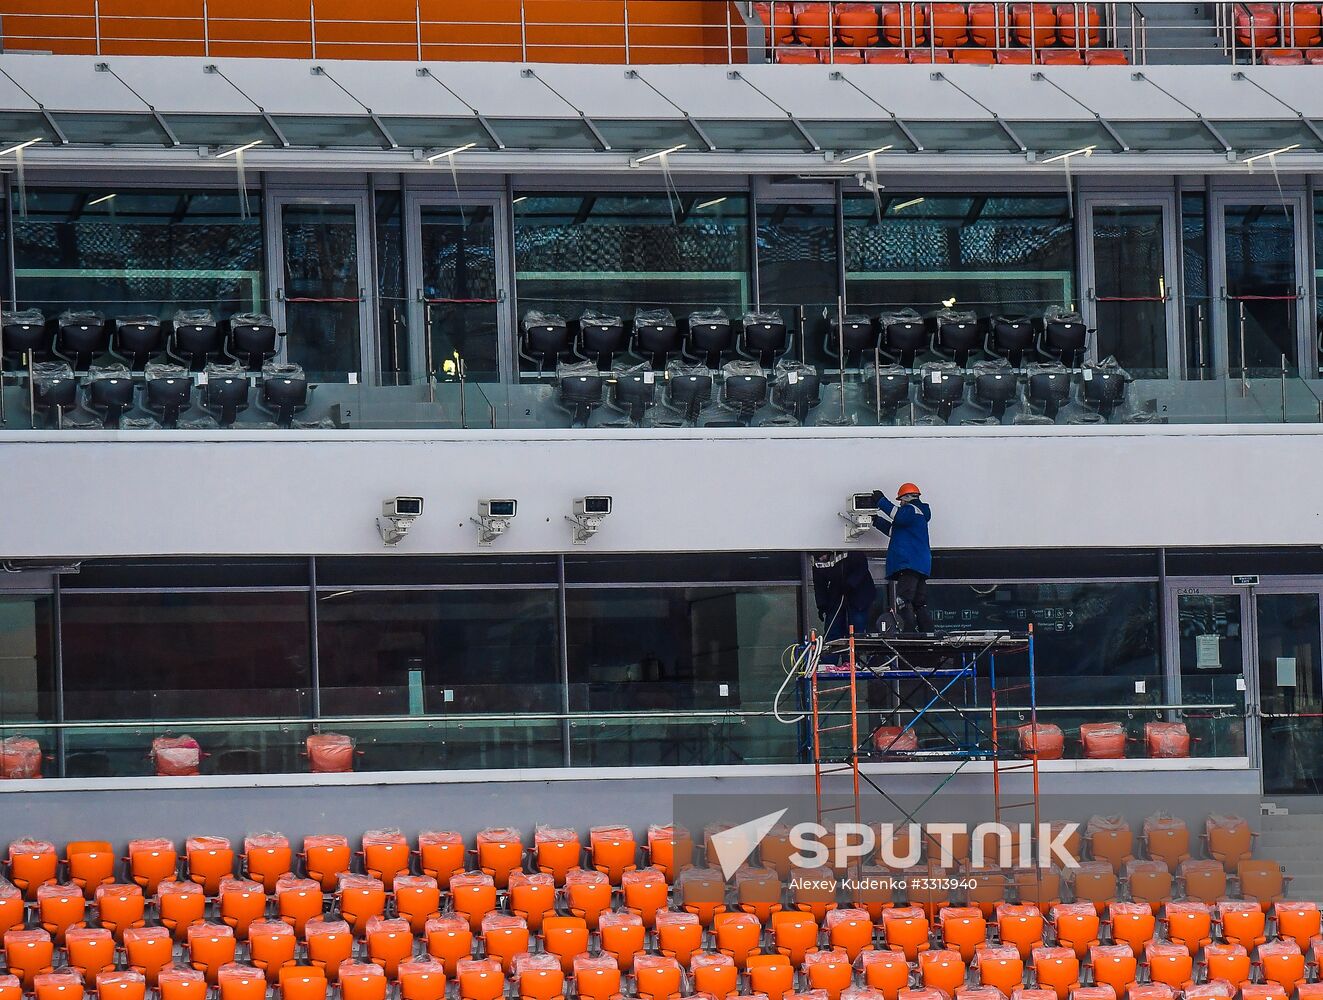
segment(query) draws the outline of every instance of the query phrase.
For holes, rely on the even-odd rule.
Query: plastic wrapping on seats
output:
[[[578,320],[580,327],[589,326],[607,328],[619,326],[622,322],[621,317],[615,314],[603,312],[587,308],[580,316]],[[549,314],[548,318],[552,320],[560,320],[559,316],[555,314]]]
[[[1084,321],[1081,313],[1063,306],[1051,305],[1044,310],[1043,317],[1046,323],[1063,323],[1082,324]]]
[[[1040,760],[1060,760],[1064,755],[1064,736],[1059,726],[1049,723],[1027,723],[1017,728],[1021,753],[1032,754],[1036,752]]]
[[[1091,425],[1104,424],[1107,422],[1105,417],[1096,412],[1080,410],[1065,414],[1065,423],[1068,425]]]
[[[518,829],[510,827],[489,827],[479,831],[475,838],[475,843],[479,845],[485,844],[508,843],[522,844],[521,834]]]
[[[189,735],[175,737],[165,736],[153,739],[150,756],[153,758],[157,776],[195,776],[199,774],[201,755],[200,743]],[[224,846],[228,849],[227,841]]]
[[[1159,810],[1144,819],[1143,830],[1146,835],[1152,832],[1164,831],[1166,832],[1184,830],[1187,826],[1184,820],[1164,811]]]
[[[238,363],[224,363],[212,360],[205,365],[204,371],[209,381],[226,378],[238,378],[246,380],[249,373],[247,368],[243,365]]]
[[[57,322],[60,327],[82,325],[94,326],[103,325],[105,321],[104,315],[100,311],[85,309],[69,309],[60,313]]]
[[[246,835],[243,842],[245,853],[253,851],[282,849],[290,847],[289,839],[282,833],[275,831],[263,831]]]
[[[963,418],[959,421],[961,426],[1002,426],[1002,421],[993,416],[983,416],[985,417],[967,418]]]
[[[1012,418],[1012,424],[1019,426],[1028,426],[1055,425],[1055,420],[1042,414],[1034,413],[1026,408],[1022,408],[1016,412]]]
[[[1211,980],[1204,983],[1189,985],[1182,991],[1183,1000],[1232,1000],[1236,993],[1235,986],[1224,980]]]
[[[12,736],[0,740],[0,779],[33,779],[42,777],[42,756],[40,744],[34,738],[21,736]]]
[[[120,430],[156,430],[163,429],[163,425],[156,419],[152,417],[135,417],[121,419],[120,426]]]
[[[381,880],[368,875],[345,871],[341,871],[337,877],[339,891],[350,890],[361,890],[384,889],[384,884]]]
[[[548,953],[525,953],[515,956],[512,964],[515,975],[520,976],[527,972],[542,971],[560,971],[562,967],[560,959],[557,955]]]
[[[252,312],[241,312],[233,314],[230,318],[231,327],[240,326],[249,326],[270,327],[275,326],[272,317],[264,313]]]
[[[1080,735],[1086,759],[1119,759],[1125,757],[1126,730],[1120,723],[1110,722],[1086,723],[1080,726]]]
[[[113,321],[117,327],[134,326],[143,326],[160,327],[161,321],[157,315],[143,313],[117,317]]]
[[[915,751],[919,749],[917,733],[913,728],[906,730],[898,726],[880,726],[874,733],[873,742],[876,750],[886,753],[894,753],[910,751]]]
[[[305,372],[301,365],[294,363],[283,363],[272,361],[268,361],[263,364],[261,374],[264,379],[280,379],[305,380]]]
[[[132,375],[127,367],[119,363],[114,363],[98,366],[89,366],[83,383],[88,384],[96,381],[112,379],[131,379]]]
[[[633,832],[630,828],[619,825],[603,825],[590,828],[590,844],[595,845],[600,841],[610,841],[631,842],[635,839]]]
[[[311,734],[307,739],[306,744],[312,773],[345,773],[353,770],[353,758],[355,743],[351,737],[335,733]]]
[[[407,846],[407,840],[401,830],[397,828],[382,828],[365,831],[362,836],[361,842],[364,847],[370,846],[397,846],[402,844]]]
[[[1148,722],[1145,727],[1145,736],[1149,758],[1188,758],[1190,754],[1190,736],[1186,724],[1179,722]]]
[[[729,323],[729,318],[724,310],[717,308],[703,309],[691,311],[688,315],[688,320],[691,325],[712,324],[721,325]]]
[[[750,310],[741,315],[741,326],[768,324],[785,324],[781,314],[778,310]]]
[[[221,836],[207,835],[199,835],[187,838],[185,846],[187,852],[200,851],[215,851],[232,849],[230,839]]]
[[[646,309],[641,307],[636,309],[633,319],[633,324],[635,328],[642,326],[676,326],[674,314],[667,308],[656,308]]]
[[[20,855],[55,854],[56,848],[54,842],[44,841],[28,836],[19,836],[9,843],[9,857]]]
[[[949,324],[965,324],[972,325],[978,323],[978,314],[974,311],[959,310],[952,308],[944,308],[937,311],[934,318],[938,325]]]
[[[878,321],[880,328],[885,330],[889,326],[895,324],[923,324],[923,318],[914,308],[905,308],[900,310],[886,311],[879,314]]]
[[[831,326],[835,327],[839,321],[841,325],[862,325],[872,327],[872,318],[868,314],[847,312],[839,316],[834,312],[828,309],[824,309],[824,313],[827,317]]]
[[[165,896],[178,895],[205,895],[205,890],[201,884],[189,881],[163,881],[158,883],[156,895],[158,899]]]
[[[596,363],[591,361],[578,361],[576,362],[558,362],[556,369],[556,376],[558,381],[568,378],[577,378],[589,376],[601,377],[603,373],[599,369]]]
[[[480,871],[468,871],[466,872],[457,872],[452,875],[449,883],[452,890],[462,888],[482,886],[494,886],[494,880],[492,876]]]
[[[0,313],[0,322],[4,325],[45,325],[45,317],[41,310],[31,308],[20,310],[5,310]]]
[[[573,868],[566,873],[565,882],[566,886],[578,884],[585,885],[591,885],[609,883],[609,878],[606,873],[591,869]]]
[[[756,362],[748,360],[732,360],[723,365],[721,371],[725,379],[748,377],[764,377],[765,373],[762,367]]]
[[[425,935],[444,933],[454,933],[459,934],[470,930],[470,925],[467,917],[454,913],[446,913],[428,918],[425,924]]]
[[[421,831],[418,837],[419,847],[458,844],[462,846],[464,842],[461,834],[455,831],[433,831]]]
[[[49,391],[52,385],[60,381],[73,378],[73,371],[68,363],[61,361],[57,362],[38,362],[32,365],[32,378],[39,395],[43,395]]]
[[[214,316],[209,308],[193,308],[191,309],[178,309],[173,316],[173,323],[177,325],[192,326],[215,326]]]
[[[408,920],[401,917],[390,917],[379,915],[375,915],[368,918],[365,925],[365,934],[369,935],[381,932],[412,936],[412,931]]]
[[[330,430],[337,429],[337,425],[333,419],[329,417],[309,420],[294,419],[291,424],[292,429],[306,430],[310,429],[321,430]]]
[[[540,824],[535,827],[534,838],[534,844],[555,843],[573,843],[579,840],[578,832],[574,828],[562,827],[556,827]]]
[[[191,374],[187,369],[177,364],[154,361],[149,361],[144,367],[144,376],[147,381],[170,378],[183,378],[191,381]]]
[[[220,426],[216,418],[203,414],[196,416],[176,421],[176,429],[190,431],[201,431],[218,430]]]

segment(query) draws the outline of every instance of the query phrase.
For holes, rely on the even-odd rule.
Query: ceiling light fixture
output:
[[[869,158],[893,149],[893,144],[889,144],[879,148],[865,152],[852,155],[844,158],[837,162],[841,164],[848,164],[862,159]]]
[[[1096,143],[1082,148],[1058,154],[1040,161],[1044,165],[1068,159],[1072,157],[1081,155],[1086,156],[1090,156],[1098,147]]]

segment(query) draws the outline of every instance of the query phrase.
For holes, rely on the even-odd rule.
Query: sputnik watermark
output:
[[[839,871],[873,856],[885,867],[900,870],[916,867],[924,856],[946,870],[964,861],[965,850],[956,851],[957,842],[967,847],[972,867],[979,868],[992,864],[1005,868],[1078,868],[1078,861],[1071,853],[1069,844],[1081,831],[1078,823],[1044,823],[1034,824],[981,823],[971,827],[965,823],[893,824],[838,823],[830,829],[820,824],[804,822],[789,826],[788,841],[795,850],[789,860],[795,868],[809,870],[831,866]],[[724,876],[729,879],[745,863],[787,810],[782,810],[712,835],[711,842]]]

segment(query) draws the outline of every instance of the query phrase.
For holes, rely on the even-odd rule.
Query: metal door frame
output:
[[[1265,187],[1217,189],[1209,193],[1209,211],[1212,222],[1208,236],[1209,254],[1208,270],[1210,299],[1216,296],[1210,317],[1211,353],[1215,377],[1230,378],[1230,327],[1227,291],[1225,212],[1229,206],[1286,203],[1294,213],[1294,240],[1297,289],[1296,327],[1297,359],[1296,369],[1287,373],[1311,377],[1315,363],[1313,338],[1310,331],[1313,325],[1313,268],[1309,255],[1306,227],[1310,219],[1305,188],[1293,186],[1288,188]]]
[[[1177,243],[1178,228],[1181,224],[1175,191],[1155,190],[1150,192],[1131,192],[1091,191],[1081,197],[1082,260],[1081,281],[1083,288],[1082,310],[1087,328],[1096,330],[1098,324],[1095,294],[1096,278],[1094,208],[1107,206],[1160,208],[1162,214],[1163,234],[1163,280],[1167,335],[1168,378],[1175,379],[1184,377],[1185,346],[1182,341],[1182,329],[1178,289],[1180,252]],[[1096,334],[1089,352],[1098,361]]]
[[[376,326],[376,284],[372,269],[374,234],[369,232],[369,207],[367,191],[324,189],[293,191],[269,191],[265,206],[265,218],[273,319],[280,330],[288,331],[285,288],[283,226],[283,208],[287,205],[353,206],[355,217],[359,296],[359,380],[374,385],[379,378],[378,341]],[[287,338],[282,338],[279,347],[279,361],[287,360]]]
[[[406,287],[408,296],[408,353],[411,373],[427,378],[427,340],[431,333],[425,321],[421,238],[422,209],[431,206],[464,207],[472,206],[488,208],[492,212],[494,223],[494,254],[497,291],[497,357],[501,383],[517,380],[514,339],[509,302],[512,279],[510,256],[506,248],[513,246],[508,224],[509,211],[503,196],[496,193],[477,193],[460,197],[453,193],[406,188],[404,192]]]
[[[1183,595],[1231,595],[1240,597],[1242,636],[1242,656],[1241,673],[1245,686],[1244,726],[1247,756],[1251,767],[1259,771],[1261,789],[1261,734],[1257,717],[1258,672],[1257,667],[1257,631],[1255,627],[1252,587],[1231,585],[1225,578],[1193,577],[1168,577],[1164,605],[1167,694],[1172,703],[1184,703],[1179,658],[1180,627],[1178,609],[1179,598]]]

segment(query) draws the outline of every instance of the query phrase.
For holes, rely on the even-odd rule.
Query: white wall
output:
[[[813,549],[841,545],[846,494],[916,480],[934,506],[933,541],[937,547],[1006,548],[1093,546],[1323,545],[1323,426],[910,428],[871,430],[717,430],[615,433],[584,431],[351,432],[99,433],[17,432],[0,436],[0,558],[36,558],[163,554],[370,554],[384,552],[374,524],[382,498],[399,494],[426,497],[426,514],[399,548],[400,553],[478,553],[471,517],[482,497],[517,497],[521,515],[492,551],[537,553],[573,551],[565,518],[576,495],[606,493],[615,497],[615,511],[586,551]],[[872,531],[859,544],[879,548],[883,538]]]

